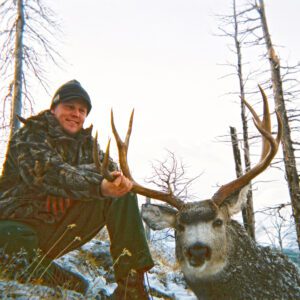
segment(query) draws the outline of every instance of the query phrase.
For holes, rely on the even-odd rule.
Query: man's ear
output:
[[[149,204],[143,204],[142,206],[142,210],[141,212],[142,218],[149,227],[154,230],[162,230],[162,229],[175,227],[177,210],[174,209],[166,206]]]

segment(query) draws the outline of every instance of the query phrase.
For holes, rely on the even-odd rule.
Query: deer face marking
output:
[[[176,234],[176,256],[185,274],[196,273],[198,278],[205,270],[205,274],[214,274],[221,270],[226,263],[227,242],[226,237],[226,223],[228,219],[222,209],[219,209],[210,202],[212,201],[207,200],[199,202],[186,203],[180,211],[167,207],[155,205],[143,205],[142,210],[142,216],[145,222],[153,229],[158,230],[169,227],[174,227]]]
[[[188,260],[189,264],[193,267],[201,267],[205,262],[205,261],[210,259],[211,257],[211,248],[204,244],[200,242],[197,242],[191,246],[186,250],[186,254],[185,254]]]
[[[226,263],[227,242],[225,233],[227,219],[223,211],[215,207],[209,199],[204,201],[189,203],[184,206],[182,210],[178,214],[176,220],[176,255],[180,264],[187,274],[196,272],[198,277],[204,272],[207,274],[214,274],[221,270]]]

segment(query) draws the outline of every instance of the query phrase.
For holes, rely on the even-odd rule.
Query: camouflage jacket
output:
[[[24,120],[24,126],[15,133],[9,144],[0,182],[0,219],[16,219],[20,220],[33,219],[42,220],[47,223],[51,223],[59,221],[72,201],[95,201],[103,199],[99,190],[99,186],[103,178],[95,169],[92,156],[93,139],[91,135],[92,128],[84,129],[75,137],[70,136],[64,132],[56,119],[48,109],[37,115]],[[55,212],[48,202],[50,195],[57,199],[61,198],[66,203],[55,203]],[[116,165],[111,161],[110,170],[116,169]],[[98,154],[103,158],[103,151]]]

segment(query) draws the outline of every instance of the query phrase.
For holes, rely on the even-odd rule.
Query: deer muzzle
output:
[[[186,256],[188,260],[190,265],[194,267],[198,267],[202,266],[205,262],[205,261],[210,260],[211,256],[211,248],[206,245],[202,243],[198,242],[187,248],[186,252]]]

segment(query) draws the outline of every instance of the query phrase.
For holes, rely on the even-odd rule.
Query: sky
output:
[[[67,80],[78,79],[91,96],[93,108],[86,122],[86,126],[93,124],[98,131],[100,144],[104,149],[108,139],[112,134],[110,128],[110,109],[114,111],[116,124],[121,136],[125,136],[128,120],[132,109],[135,109],[134,125],[129,150],[129,163],[134,178],[141,183],[152,174],[151,165],[157,160],[164,160],[167,156],[166,149],[173,152],[187,166],[186,173],[189,178],[202,174],[193,187],[192,192],[200,199],[210,198],[219,185],[232,180],[235,176],[234,163],[230,144],[218,142],[216,138],[228,134],[230,125],[240,130],[240,114],[237,95],[223,96],[238,89],[238,79],[225,77],[230,71],[224,64],[234,59],[228,47],[229,40],[216,36],[218,23],[216,15],[231,13],[232,0],[149,0],[66,0],[54,2],[50,1],[51,7],[55,10],[63,32],[63,44],[57,44],[57,48],[66,61],[61,70],[51,64],[47,67],[50,95]],[[279,56],[292,61],[300,61],[300,43],[296,34],[300,24],[299,14],[300,4],[299,0],[287,0],[283,2],[278,0],[265,1],[267,17],[274,44],[285,46],[277,48]],[[288,201],[288,194],[282,173],[268,170],[258,180],[267,182],[255,185],[256,192],[255,207]],[[35,91],[36,99],[35,111],[48,108],[52,97],[46,94],[37,86]],[[112,144],[112,155],[116,157],[116,145]]]

